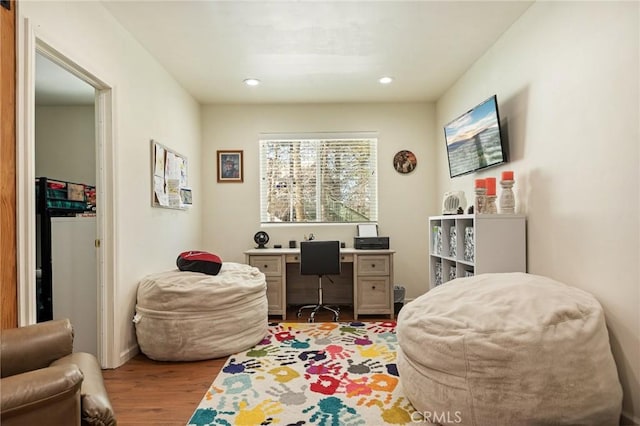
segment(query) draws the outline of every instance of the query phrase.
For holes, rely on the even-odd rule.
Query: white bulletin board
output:
[[[188,166],[186,157],[167,147],[151,139],[151,190],[152,206],[156,207],[174,209],[186,209],[191,203],[191,191],[188,185]]]

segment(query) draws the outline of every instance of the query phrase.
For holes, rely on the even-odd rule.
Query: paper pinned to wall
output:
[[[154,176],[158,176],[163,177],[164,175],[164,170],[165,166],[164,162],[165,158],[165,152],[164,148],[160,145],[156,144],[155,147],[155,151]]]
[[[165,175],[165,179],[175,179],[179,177],[178,161],[174,153],[168,151],[166,156]]]
[[[188,187],[187,170],[187,163],[186,158],[181,157],[177,157],[176,159],[180,182],[180,188],[184,188]]]
[[[189,205],[193,204],[192,197],[191,189],[189,188],[181,188],[180,191],[181,201],[183,205]]]
[[[164,178],[160,176],[154,176],[154,192],[157,199],[159,205],[164,206],[168,206],[168,200],[167,195],[165,192],[165,185]]]
[[[166,190],[168,199],[168,203],[170,207],[180,207],[181,203],[180,192],[180,179],[166,179]]]
[[[181,189],[186,188],[188,184],[187,159],[180,154],[152,140],[152,206],[179,209],[186,209],[189,204],[183,203],[181,195]]]

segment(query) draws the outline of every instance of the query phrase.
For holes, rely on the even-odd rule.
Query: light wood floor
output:
[[[226,362],[226,358],[194,362],[159,362],[151,360],[141,353],[119,368],[103,371],[106,387],[120,426],[135,425],[185,425],[195,410],[206,391]],[[353,312],[348,308],[342,308],[340,321],[353,321]],[[289,310],[287,317],[289,322],[300,321],[305,322],[309,314],[304,314],[300,320],[296,319],[295,310]],[[316,316],[316,322],[331,321],[331,313],[326,311]],[[368,317],[358,319],[363,321],[388,320],[388,317]],[[272,321],[280,321],[275,318],[271,318]]]

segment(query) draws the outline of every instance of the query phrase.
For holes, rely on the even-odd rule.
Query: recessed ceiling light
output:
[[[244,80],[244,83],[249,86],[256,86],[260,84],[260,80],[253,78],[248,78]]]
[[[379,78],[379,80],[378,80],[380,84],[391,84],[389,83],[393,82],[393,78],[388,76],[384,76],[384,77]]]

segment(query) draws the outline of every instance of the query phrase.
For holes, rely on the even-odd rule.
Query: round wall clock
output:
[[[262,248],[266,248],[265,245],[269,240],[269,237],[267,233],[263,231],[258,231],[254,236],[254,241],[258,244],[257,248],[261,249]]]
[[[394,167],[397,172],[404,174],[412,172],[416,168],[417,164],[417,160],[415,155],[411,151],[405,150],[401,150],[394,155],[393,162]]]

